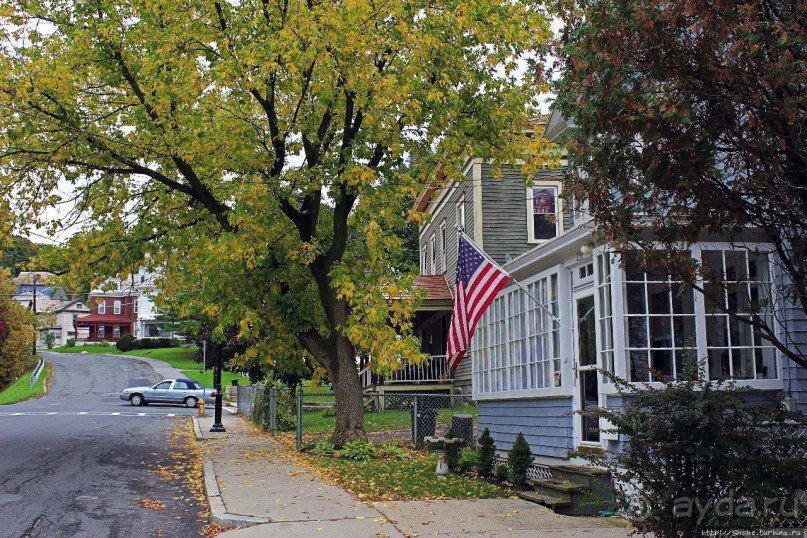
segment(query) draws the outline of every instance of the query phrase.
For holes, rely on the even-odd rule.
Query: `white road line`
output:
[[[118,412],[114,412],[116,413],[112,413],[111,416],[118,416],[121,414]]]
[[[78,415],[86,415],[89,413],[87,412],[79,412]]]

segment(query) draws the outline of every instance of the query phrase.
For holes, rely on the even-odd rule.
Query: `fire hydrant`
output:
[[[198,400],[198,417],[204,417],[205,415],[205,403],[203,399]]]

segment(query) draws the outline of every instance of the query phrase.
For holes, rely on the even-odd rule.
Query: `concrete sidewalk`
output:
[[[194,418],[196,432],[204,459],[205,481],[211,508],[211,519],[227,528],[242,527],[221,534],[229,538],[260,537],[264,536],[350,538],[378,537],[455,536],[526,537],[548,534],[559,537],[595,536],[621,538],[629,535],[630,530],[623,521],[612,518],[586,518],[561,516],[542,506],[519,499],[453,500],[445,501],[401,501],[366,504],[357,500],[341,488],[327,484],[299,464],[279,441],[269,436],[255,433],[243,417],[226,413],[222,420],[227,433],[210,433],[213,417]]]

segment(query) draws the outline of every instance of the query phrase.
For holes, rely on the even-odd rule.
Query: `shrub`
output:
[[[786,411],[779,395],[775,398],[764,393],[708,380],[703,374],[695,377],[691,371],[685,381],[665,381],[661,388],[635,388],[623,380],[614,377],[615,385],[623,399],[622,408],[591,409],[591,416],[608,419],[616,432],[630,438],[619,453],[584,456],[598,465],[610,470],[617,483],[616,495],[618,506],[641,532],[652,532],[659,536],[700,536],[706,530],[769,526],[783,515],[782,510],[795,511],[796,491],[807,489],[807,438],[794,434],[794,429],[805,426],[805,416]]]
[[[329,406],[324,408],[321,414],[321,416],[325,418],[330,417],[334,417],[335,415],[335,406]]]
[[[386,443],[377,449],[376,454],[378,458],[401,460],[404,458],[404,452],[402,448],[390,443]]]
[[[500,483],[509,480],[510,471],[508,465],[504,463],[501,463],[496,466],[495,473],[496,478]]]
[[[458,459],[457,468],[460,472],[466,473],[469,472],[477,467],[479,462],[479,449],[472,446],[466,446],[460,450]]]
[[[479,450],[477,467],[477,472],[482,476],[489,476],[493,469],[496,452],[494,441],[490,433],[488,428],[485,428],[479,439]]]
[[[365,461],[375,457],[375,447],[371,443],[361,440],[355,440],[349,442],[342,446],[341,451],[342,456],[349,459],[360,461]]]
[[[314,446],[311,451],[316,454],[320,456],[330,456],[335,453],[335,449],[333,443],[327,439],[322,439],[317,442]]]
[[[45,340],[46,346],[49,350],[53,348],[55,343],[55,335],[49,332],[45,334]]]
[[[115,345],[117,349],[124,352],[134,349],[134,345],[135,339],[131,334],[123,334],[120,338]]]
[[[76,344],[75,339],[71,338],[68,338],[66,341],[66,347],[71,347],[69,348],[75,347]]]
[[[528,444],[521,432],[519,432],[513,445],[508,454],[508,462],[511,472],[511,478],[514,485],[518,486],[525,482],[527,478],[527,470],[532,463],[532,454]]]

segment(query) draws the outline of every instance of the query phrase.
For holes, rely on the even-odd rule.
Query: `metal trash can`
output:
[[[437,410],[429,408],[417,409],[417,417],[414,409],[410,410],[412,429],[412,439],[414,444],[418,445],[422,444],[424,437],[435,435],[436,422],[437,414]]]
[[[453,431],[455,437],[461,438],[471,442],[475,441],[473,430],[473,416],[469,414],[456,414],[452,416],[452,423],[451,428]]]

